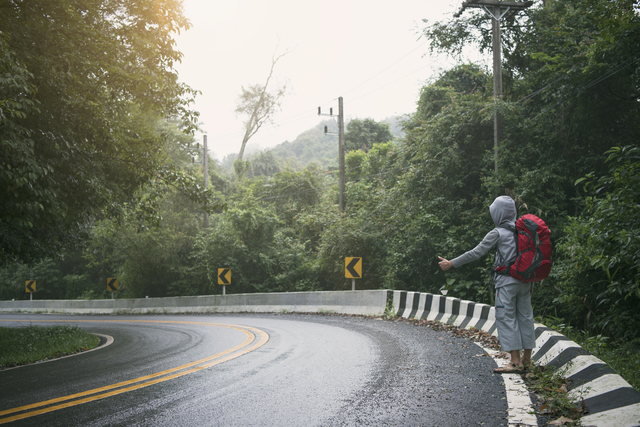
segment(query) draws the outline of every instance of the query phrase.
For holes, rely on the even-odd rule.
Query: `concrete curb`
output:
[[[536,347],[533,351],[533,358],[536,364],[554,366],[567,378],[572,380],[569,393],[578,399],[583,398],[589,413],[581,418],[582,425],[587,426],[619,427],[624,426],[640,426],[640,393],[602,361],[589,353],[576,343],[542,324],[536,324]],[[394,305],[398,316],[417,319],[436,320],[446,323],[467,328],[473,327],[497,336],[495,321],[495,308],[487,305],[441,295],[401,291],[394,291]]]
[[[266,312],[300,312],[317,313],[321,312],[345,314],[372,315],[384,314],[387,305],[392,303],[392,292],[385,290],[364,290],[359,291],[292,292],[278,293],[215,295],[132,299],[74,300],[40,300],[0,301],[0,313],[17,313],[21,312],[54,314],[108,314],[201,313]]]

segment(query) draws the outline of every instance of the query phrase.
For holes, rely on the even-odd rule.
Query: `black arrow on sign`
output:
[[[346,267],[350,274],[353,278],[359,278],[361,277],[359,273],[355,270],[355,266],[360,262],[361,258],[353,258]]]
[[[27,281],[26,285],[28,292],[33,293],[31,292],[35,292],[35,289],[31,286],[34,286],[36,283],[36,281],[32,280],[34,281]]]
[[[108,291],[114,292],[117,291],[117,278],[110,278],[109,280],[108,278],[107,285]]]
[[[226,277],[227,273],[231,270],[227,268],[226,268],[222,270],[222,271],[218,276],[222,284],[228,284],[230,283]]]

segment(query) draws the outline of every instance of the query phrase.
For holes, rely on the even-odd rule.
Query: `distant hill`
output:
[[[337,123],[333,120],[325,120],[313,128],[300,134],[293,142],[286,141],[269,150],[280,161],[284,164],[288,164],[291,168],[300,168],[314,162],[324,169],[337,168],[338,162],[338,130]],[[387,123],[392,133],[396,139],[404,135],[400,122],[402,118],[397,116],[381,120],[380,123]],[[324,129],[325,125],[327,126],[328,134],[324,135]]]
[[[287,166],[293,169],[301,169],[314,162],[324,169],[338,169],[338,127],[335,120],[328,119],[297,136],[293,142],[286,141],[270,149],[252,152],[246,156],[247,161],[257,157],[263,158],[259,162],[263,163],[267,161],[273,163],[274,161],[281,167]],[[396,116],[379,121],[388,125],[395,140],[405,135],[401,126],[402,117]],[[233,169],[233,163],[238,154],[229,154],[220,163],[221,168],[230,173]],[[324,129],[326,125],[328,132],[325,136]]]
[[[294,168],[303,167],[314,162],[323,168],[337,167],[338,147],[338,128],[335,120],[325,120],[313,128],[308,130],[297,136],[293,142],[286,141],[269,150],[273,153],[276,158],[286,164]],[[324,135],[324,126],[327,126],[328,134]]]
[[[386,118],[379,123],[385,123],[389,125],[391,132],[396,139],[403,137],[405,134],[402,127],[402,121],[406,119],[406,116],[395,116]]]

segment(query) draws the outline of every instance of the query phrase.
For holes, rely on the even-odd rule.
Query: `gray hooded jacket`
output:
[[[507,196],[499,196],[490,206],[490,213],[496,227],[488,233],[476,247],[460,256],[451,260],[454,267],[458,267],[465,264],[480,258],[497,245],[498,252],[494,265],[503,265],[514,262],[517,254],[517,250],[513,232],[508,229],[515,229],[515,224],[517,213],[515,203],[511,197]],[[509,284],[521,282],[509,275],[495,275],[495,287],[496,289]]]

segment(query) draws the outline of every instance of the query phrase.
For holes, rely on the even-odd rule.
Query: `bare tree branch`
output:
[[[286,92],[286,83],[271,92],[268,91],[276,63],[290,51],[286,51],[277,56],[275,51],[272,57],[272,62],[268,76],[264,85],[257,84],[249,86],[248,88],[242,87],[242,93],[239,98],[236,113],[247,116],[245,123],[245,132],[239,154],[237,159],[242,160],[246,146],[250,138],[254,136],[265,123],[272,120],[272,116],[280,106],[283,98]]]

